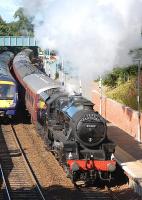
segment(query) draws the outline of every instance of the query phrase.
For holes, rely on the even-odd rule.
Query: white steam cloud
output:
[[[34,21],[36,38],[39,40],[41,47],[46,48],[56,48],[64,58],[72,63],[73,67],[78,68],[83,80],[88,79],[93,79],[111,69],[116,65],[127,64],[130,62],[128,54],[129,50],[141,46],[141,34],[140,36],[142,21],[142,0],[40,0],[42,1],[37,0],[31,1],[27,0],[23,0],[23,6],[28,14],[35,17]]]

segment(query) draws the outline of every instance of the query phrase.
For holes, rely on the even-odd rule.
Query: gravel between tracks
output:
[[[129,188],[128,184],[125,184],[123,185],[111,188],[112,191],[118,196],[120,200],[142,200],[142,197],[141,197],[136,193],[132,190],[134,189]]]
[[[46,150],[46,145],[45,145],[43,140],[42,139],[37,133],[35,129],[34,125],[28,123],[26,124],[20,124],[14,125],[14,128],[22,146],[37,178],[40,184],[46,198],[46,199],[53,200],[61,200],[86,199],[83,193],[80,191],[74,188],[74,186],[71,181],[67,178],[65,173],[62,168],[52,154],[52,153]],[[111,189],[115,192],[119,198],[121,200],[125,199],[132,200],[140,200],[141,198],[136,195],[132,190],[128,188],[128,185],[124,185],[119,187],[115,187]],[[15,145],[11,143],[11,149],[13,149]],[[9,175],[12,176],[11,172]],[[21,169],[22,167],[22,162],[21,164]],[[30,193],[30,189],[29,187],[29,191]]]
[[[14,126],[15,129],[18,137],[29,161],[33,169],[36,176],[37,177],[42,188],[45,193],[45,197],[48,199],[73,199],[78,195],[76,190],[75,192],[75,190],[74,186],[71,182],[70,179],[67,178],[65,173],[62,168],[52,154],[52,153],[47,151],[45,147],[46,147],[43,141],[40,136],[36,133],[34,126],[31,124],[19,124]]]

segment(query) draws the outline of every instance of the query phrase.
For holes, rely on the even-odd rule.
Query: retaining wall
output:
[[[95,110],[97,110],[100,114],[100,110],[101,111],[103,112],[101,113],[103,117],[117,126],[121,129],[125,131],[136,139],[138,138],[138,132],[139,128],[138,127],[139,123],[138,112],[126,106],[108,98],[104,96],[100,97],[100,93],[98,90],[98,88],[94,88],[92,91],[92,100],[95,105]],[[142,115],[141,113],[140,122],[140,127],[142,127]],[[142,138],[141,136],[141,140],[142,142]],[[100,108],[101,105],[101,109]]]

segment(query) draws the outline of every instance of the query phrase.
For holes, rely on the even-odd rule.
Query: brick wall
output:
[[[138,132],[138,112],[126,106],[115,101],[105,97],[104,95],[102,98],[102,116],[120,128],[128,133],[132,136],[136,138],[137,138]],[[93,91],[92,89],[92,99],[95,106],[94,108],[100,113],[100,105],[101,103],[99,91],[96,87]],[[141,128],[142,126],[142,113],[140,122]],[[142,139],[141,140],[142,142]]]

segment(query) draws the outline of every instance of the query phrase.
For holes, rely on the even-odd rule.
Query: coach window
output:
[[[29,92],[28,99],[29,97],[29,103],[30,101],[30,94]]]
[[[25,99],[27,100],[27,93],[26,91]]]
[[[32,96],[32,107],[33,105],[34,100]]]
[[[32,97],[30,93],[30,104],[32,104]]]
[[[28,101],[30,101],[30,96],[28,92]]]
[[[29,102],[29,93],[27,93],[27,99]]]
[[[29,101],[29,95],[27,91],[26,94],[26,100]]]

